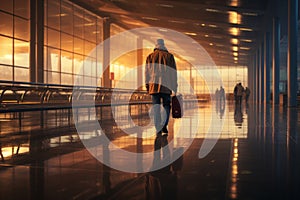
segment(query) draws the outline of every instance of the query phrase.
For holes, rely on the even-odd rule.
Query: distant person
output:
[[[247,104],[249,99],[250,93],[251,93],[249,88],[247,86],[245,89],[245,100]]]
[[[217,88],[215,92],[215,100],[218,101],[219,101],[219,88]]]
[[[167,135],[168,131],[167,127],[169,120],[171,104],[171,97],[172,91],[176,94],[178,85],[177,82],[177,74],[176,63],[173,54],[169,53],[164,43],[164,39],[158,39],[155,47],[153,52],[147,56],[145,70],[145,82],[148,93],[152,96],[152,100],[154,115],[154,121],[157,135]],[[165,119],[162,119],[160,109],[161,99],[162,101],[163,107],[166,112],[166,116]]]
[[[239,83],[235,86],[234,90],[234,94],[236,103],[237,104],[241,105],[242,101],[243,94],[244,92],[244,88],[241,83]]]
[[[225,102],[225,91],[223,87],[221,86],[220,85],[219,96],[220,102],[223,103]]]

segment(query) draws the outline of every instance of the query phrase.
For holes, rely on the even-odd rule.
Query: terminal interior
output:
[[[298,0],[184,0],[131,1],[127,0],[13,0],[0,2],[0,199],[74,199],[87,200],[110,199],[287,199],[299,199],[300,195],[300,113],[299,104],[300,100],[299,31]],[[167,49],[175,56],[178,79],[178,93],[183,95],[183,118],[170,118],[168,136],[157,137],[153,121],[153,109],[151,97],[146,91],[144,74],[146,57],[153,51],[158,38],[164,39]],[[249,101],[243,99],[241,104],[235,103],[234,87],[239,83],[251,90]],[[218,93],[221,87],[225,89],[225,99],[220,99]]]

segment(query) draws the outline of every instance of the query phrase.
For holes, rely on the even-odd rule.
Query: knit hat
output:
[[[163,50],[167,50],[165,46],[164,41],[163,39],[157,39],[155,47],[157,49]]]

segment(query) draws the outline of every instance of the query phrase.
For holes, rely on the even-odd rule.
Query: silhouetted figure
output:
[[[247,86],[245,89],[245,100],[248,105],[248,102],[250,94],[251,93],[249,88]]]
[[[4,156],[2,152],[2,144],[0,142],[0,155],[2,162],[6,161],[4,160]]]
[[[219,101],[219,93],[220,95],[218,87],[215,92],[215,100],[218,101]]]
[[[225,103],[225,91],[223,87],[221,86],[220,85],[219,95],[220,103]]]
[[[161,135],[163,133],[167,134],[168,132],[167,126],[169,121],[170,112],[171,106],[171,98],[172,90],[175,94],[177,91],[177,72],[175,60],[173,54],[169,53],[164,43],[164,39],[158,39],[154,51],[150,54],[149,54],[146,60],[145,73],[145,82],[148,93],[152,96],[152,101],[154,112],[154,121],[157,135]],[[160,109],[161,99],[162,101],[163,107],[166,111],[166,115],[165,119],[162,119]]]
[[[236,104],[241,105],[242,101],[243,93],[244,93],[244,89],[241,83],[239,83],[235,86],[234,91],[234,95]]]
[[[235,125],[240,128],[242,127],[243,119],[243,114],[241,109],[241,105],[240,104],[236,104],[235,106],[234,117]]]
[[[183,164],[174,166],[171,164],[166,165],[166,163],[170,163],[171,156],[170,151],[168,145],[167,137],[165,136],[157,135],[154,146],[155,151],[154,154],[153,167],[158,169],[158,170],[148,173],[145,178],[145,184],[146,198],[144,199],[151,200],[158,200],[173,199],[177,199],[177,171],[181,169],[182,165]],[[163,167],[160,169],[158,168]],[[182,160],[183,159],[177,159]]]

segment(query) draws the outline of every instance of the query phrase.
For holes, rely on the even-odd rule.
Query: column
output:
[[[288,37],[287,68],[287,73],[288,99],[288,106],[291,107],[297,106],[297,50],[298,22],[298,0],[288,0]]]
[[[102,86],[107,88],[111,88],[112,84],[111,85],[110,74],[110,44],[109,40],[110,36],[110,20],[109,18],[105,18],[103,21],[103,45],[103,63]]]
[[[37,58],[36,75],[36,81],[40,83],[44,83],[44,0],[37,0],[37,42],[37,49],[36,54]]]
[[[140,90],[144,89],[143,88],[144,83],[143,82],[143,76],[144,78],[143,69],[143,62],[144,64],[143,57],[143,39],[140,37],[138,37],[137,40],[137,88]]]
[[[36,43],[36,0],[31,0],[30,3],[30,70],[29,74],[30,78],[30,82],[36,82],[36,45],[35,47]]]
[[[264,101],[264,92],[265,94],[264,87],[264,82],[265,84],[264,75],[264,41],[261,45],[260,58],[260,66],[259,64],[260,78],[259,76],[260,84],[259,86],[260,90],[260,100],[259,98],[260,103],[263,103]]]
[[[270,57],[270,33],[268,32],[266,32],[264,38],[264,78],[263,76],[264,82],[264,102],[267,104],[271,103],[270,102],[270,68],[271,64]]]
[[[274,18],[273,21],[273,35],[272,62],[272,68],[273,74],[272,72],[273,80],[273,101],[273,105],[278,105],[279,103],[279,90],[280,72],[280,23],[278,18]]]
[[[260,98],[260,78],[259,80],[260,74],[260,52],[259,47],[256,54],[256,89],[255,87],[256,91],[256,102],[259,102]]]
[[[256,66],[257,62],[256,53],[253,57],[253,62],[254,60],[253,65],[253,70],[252,79],[252,83],[251,94],[253,102],[256,102],[256,87],[257,89],[256,84],[256,76],[257,78],[256,70]]]

